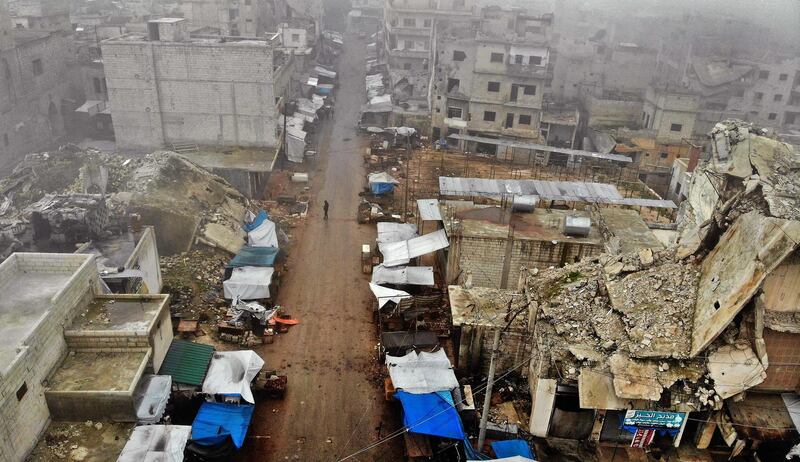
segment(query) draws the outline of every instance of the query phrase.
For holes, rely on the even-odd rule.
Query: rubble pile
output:
[[[223,252],[215,249],[198,249],[184,253],[160,258],[163,281],[163,292],[171,295],[171,304],[170,308],[172,315],[192,319],[206,320],[215,322],[222,318],[227,310],[227,304],[223,297],[221,289],[221,282],[224,278],[224,269],[230,257]]]

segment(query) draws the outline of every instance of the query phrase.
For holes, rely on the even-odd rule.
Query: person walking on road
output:
[[[328,220],[328,216],[329,204],[327,200],[325,200],[323,206],[324,216],[324,220]]]

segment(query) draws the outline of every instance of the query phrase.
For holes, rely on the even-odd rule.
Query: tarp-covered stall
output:
[[[184,451],[187,442],[191,436],[192,427],[188,426],[166,425],[146,425],[135,427],[122,451],[118,457],[116,462],[180,462],[184,460]]]
[[[400,300],[407,298],[412,298],[412,296],[406,292],[388,288],[370,282],[370,288],[378,302],[379,309],[382,309],[385,304],[391,301],[396,304],[400,302]]]
[[[267,219],[262,222],[258,227],[248,232],[247,235],[248,245],[252,247],[271,247],[278,248],[277,229],[275,223]]]
[[[413,351],[403,356],[398,357],[387,355],[385,361],[387,365],[392,382],[395,388],[413,394],[421,394],[454,389],[459,385],[450,362],[444,350],[440,349],[432,353],[424,352],[417,353]]]
[[[408,264],[411,258],[414,258],[448,247],[449,243],[446,232],[443,228],[438,231],[404,241],[382,244],[379,245],[379,249],[383,256],[383,265],[387,267],[399,266]]]
[[[399,266],[395,267],[386,267],[383,265],[373,266],[372,278],[372,282],[376,284],[416,285],[429,286],[434,286],[434,276],[433,267],[428,266],[424,267]]]
[[[368,182],[371,192],[376,195],[387,194],[393,192],[395,184],[396,186],[400,182],[385,172],[380,173],[372,173],[368,175]]]
[[[136,409],[137,423],[149,425],[154,424],[160,421],[166,409],[166,406],[169,399],[172,383],[172,377],[168,375],[147,375],[142,378],[136,390],[134,398],[134,404]]]
[[[270,267],[264,267],[242,266],[233,268],[230,278],[223,282],[224,298],[229,299],[238,298],[242,300],[254,300],[268,298],[270,297],[270,286],[274,272],[274,268]]]
[[[232,268],[248,266],[263,267],[274,267],[280,253],[279,249],[275,247],[259,247],[243,246],[228,264],[227,267]]]
[[[235,351],[216,352],[213,357],[202,388],[202,392],[211,395],[219,394],[240,395],[246,402],[255,403],[250,384],[264,365],[264,361],[258,354],[251,350]]]
[[[397,391],[395,396],[401,403],[403,407],[403,422],[409,432],[459,440],[464,440],[465,436],[458,413],[454,406],[451,394],[447,391],[423,394],[413,394],[402,391]]]
[[[244,442],[254,410],[254,406],[249,404],[243,405],[228,404],[209,402],[203,402],[192,425],[192,441],[203,446],[214,446],[222,444],[230,437],[236,448],[241,448]]]

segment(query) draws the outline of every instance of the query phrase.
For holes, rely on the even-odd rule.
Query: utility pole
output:
[[[406,160],[406,181],[404,195],[403,220],[404,223],[407,218],[407,211],[409,191],[409,167],[412,157],[410,136],[406,136],[406,145],[408,156]]]
[[[501,328],[496,328],[494,332],[494,336],[489,369],[481,418],[477,450],[480,452],[482,449],[485,441],[486,429],[491,402],[491,397],[495,372],[495,358],[499,347],[501,332]]]

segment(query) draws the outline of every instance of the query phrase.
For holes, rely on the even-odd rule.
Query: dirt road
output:
[[[375,241],[374,225],[359,225],[356,221],[356,210],[365,174],[362,154],[367,142],[357,134],[355,127],[361,104],[365,100],[364,77],[365,42],[353,36],[345,38],[345,50],[339,62],[340,87],[336,96],[335,119],[326,129],[320,144],[320,160],[317,172],[312,177],[313,206],[299,241],[293,248],[289,260],[289,269],[278,294],[278,303],[302,322],[287,334],[279,336],[274,344],[261,347],[259,351],[265,359],[267,369],[278,369],[289,376],[289,392],[283,401],[265,400],[258,401],[254,421],[240,459],[250,461],[331,461],[353,452],[400,426],[396,410],[390,408],[383,399],[382,390],[365,373],[374,362],[375,328],[370,310],[372,297],[367,284],[368,278],[360,272],[360,246]],[[397,439],[353,460],[400,460],[402,438]],[[322,200],[331,204],[329,221],[322,220]]]

